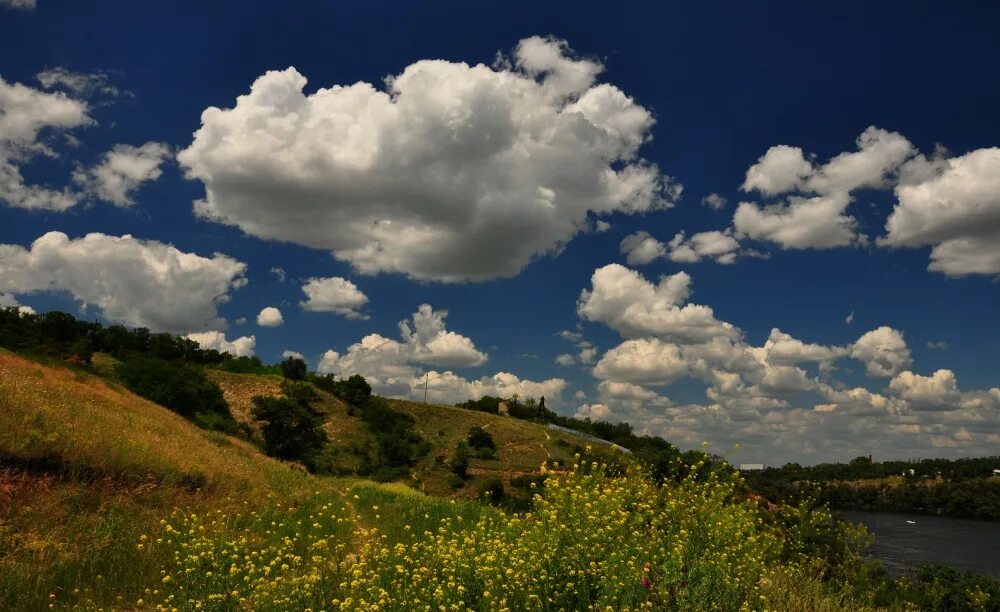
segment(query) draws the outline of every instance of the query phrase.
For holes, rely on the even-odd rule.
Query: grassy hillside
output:
[[[396,401],[394,408],[412,414],[434,449],[414,467],[411,482],[388,484],[308,475],[298,466],[269,459],[247,442],[200,429],[173,413],[86,371],[44,365],[0,351],[0,610],[81,609],[170,610],[319,610],[508,609],[829,610],[866,609],[860,594],[834,588],[818,578],[833,569],[827,555],[818,555],[817,536],[829,539],[828,516],[795,511],[768,516],[741,493],[739,477],[722,471],[659,487],[635,472],[613,478],[604,475],[597,456],[569,456],[576,441],[529,423],[448,407]],[[419,492],[443,489],[440,461],[474,424],[488,429],[499,445],[498,459],[475,462],[476,478],[540,470],[544,460],[567,459],[576,464],[552,474],[537,490],[531,512],[509,513],[479,503],[442,499]],[[248,419],[245,395],[278,389],[276,379],[216,373],[238,418]],[[366,432],[336,399],[324,394],[318,403],[335,444],[348,445]],[[471,495],[469,486],[449,494]]]
[[[574,454],[586,447],[586,442],[575,436],[552,430],[536,423],[448,406],[393,399],[389,401],[392,408],[415,417],[417,432],[431,444],[432,450],[413,467],[409,484],[414,488],[432,495],[465,498],[475,497],[484,483],[492,479],[499,479],[507,488],[512,477],[527,474],[537,474],[542,462],[572,463]],[[346,406],[340,400],[321,390],[316,390],[321,399],[314,405],[326,418],[326,429],[332,446],[346,471],[355,466],[351,459],[351,448],[371,442],[371,435],[358,417],[348,415]],[[240,374],[209,370],[209,376],[220,385],[234,415],[238,421],[253,425],[250,411],[254,394],[277,397],[281,394],[280,377]],[[480,426],[490,433],[497,445],[496,459],[470,458],[469,478],[457,489],[449,475],[448,462],[459,442],[467,438],[470,427]],[[606,449],[593,449],[598,454]]]

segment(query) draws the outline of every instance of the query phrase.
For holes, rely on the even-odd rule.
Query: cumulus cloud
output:
[[[955,375],[950,369],[939,369],[930,376],[922,376],[909,371],[902,371],[892,379],[889,386],[890,391],[907,401],[908,405],[918,410],[946,410],[958,407],[961,397]]]
[[[155,330],[179,333],[208,329],[213,330],[224,329],[225,321],[218,315],[217,307],[228,300],[230,292],[246,284],[246,264],[219,253],[206,257],[181,251],[173,246],[154,241],[138,240],[129,235],[118,237],[95,232],[74,240],[59,232],[50,232],[35,240],[28,249],[18,245],[0,245],[0,291],[17,295],[44,292],[67,292],[84,307],[94,306],[100,315],[111,321]]]
[[[490,66],[422,59],[385,80],[386,91],[364,82],[304,92],[306,79],[293,68],[263,74],[231,109],[207,108],[192,143],[177,156],[189,177],[205,183],[205,198],[195,204],[197,214],[265,239],[288,241],[327,250],[362,273],[397,272],[419,279],[453,282],[514,276],[533,259],[554,252],[588,226],[588,214],[635,213],[670,207],[681,189],[637,154],[655,123],[652,114],[616,87],[594,82],[603,67],[596,61],[575,57],[563,41],[533,37],[520,42],[511,59]]]
[[[286,273],[284,269],[280,267],[272,267],[269,272],[274,275],[280,282],[284,282],[286,279]]]
[[[850,349],[850,356],[864,363],[869,376],[878,377],[892,377],[910,366],[912,362],[910,351],[901,332],[886,325],[866,333],[859,338]]]
[[[697,233],[688,238],[684,231],[679,231],[668,244],[669,250],[668,259],[678,263],[695,263],[704,258],[709,258],[721,264],[730,264],[735,262],[739,249],[739,242],[733,237],[731,229],[723,231],[709,231]]]
[[[299,304],[304,310],[318,312],[332,312],[350,319],[367,319],[368,315],[359,310],[368,303],[369,299],[353,282],[340,277],[320,278],[313,277],[308,280],[301,288],[308,298]]]
[[[258,325],[264,327],[276,327],[281,326],[284,322],[282,314],[278,308],[272,307],[266,307],[261,310],[256,319]]]
[[[820,166],[814,166],[799,148],[783,145],[774,146],[748,170],[742,189],[747,192],[755,190],[767,197],[790,193],[786,200],[765,206],[750,202],[740,202],[732,222],[738,236],[773,242],[786,249],[830,248],[866,242],[857,232],[857,220],[846,212],[852,201],[852,191],[862,188],[884,188],[891,184],[903,164],[916,153],[911,143],[901,135],[871,126],[857,138],[858,151],[841,153]]]
[[[412,323],[404,320],[399,323],[400,332],[405,344],[413,349],[412,360],[421,363],[441,367],[475,367],[485,364],[488,359],[487,354],[479,351],[468,337],[446,330],[444,320],[449,313],[445,310],[434,311],[430,304],[422,304],[412,316]]]
[[[886,235],[879,240],[880,245],[891,247],[905,247],[932,246],[930,269],[951,276],[962,276],[972,274],[1000,274],[1000,148],[978,149],[962,156],[930,162],[922,158],[917,161],[927,169],[901,182],[895,190],[898,202],[886,223]]]
[[[611,229],[612,225],[608,222],[603,220],[597,220],[594,225],[594,233],[603,233]]]
[[[78,168],[73,178],[87,193],[98,199],[120,206],[131,206],[134,202],[131,194],[144,183],[157,180],[162,174],[161,165],[171,154],[170,147],[164,143],[148,142],[139,147],[122,144],[115,145],[112,150],[104,154],[100,162],[89,168]]]
[[[516,394],[522,398],[532,397],[536,398],[545,397],[548,406],[559,407],[562,403],[561,395],[568,383],[562,378],[552,378],[541,381],[534,381],[520,378],[512,373],[499,372],[491,376],[484,376],[478,379],[468,380],[451,372],[439,372],[432,370],[422,375],[410,379],[409,396],[415,398],[422,398],[426,381],[428,401],[439,403],[456,403],[470,399],[477,399],[485,395],[508,398]]]
[[[341,355],[335,351],[328,351],[320,361],[319,368],[320,373],[347,376],[358,373],[381,384],[400,385],[417,375],[416,363],[442,367],[477,367],[486,363],[488,355],[478,350],[470,339],[445,328],[446,311],[441,310],[435,311],[429,304],[422,304],[409,320],[400,321],[399,326],[401,342],[376,334],[370,334],[348,348],[346,354]]]
[[[307,361],[302,353],[295,351],[289,350],[285,350],[282,354],[282,359],[294,358],[300,360],[304,362]]]
[[[596,403],[594,404],[583,404],[575,412],[574,417],[578,419],[589,419],[595,421],[607,421],[612,415],[611,409],[605,404]]]
[[[645,265],[659,258],[666,256],[666,245],[653,237],[647,231],[639,231],[625,237],[620,244],[620,252],[627,255],[626,262],[630,265]]]
[[[846,347],[827,346],[813,343],[806,343],[787,334],[782,332],[777,328],[773,328],[763,347],[767,354],[768,362],[778,365],[793,365],[804,362],[829,362],[847,355],[850,350]]]
[[[717,320],[710,307],[690,303],[682,305],[690,295],[691,277],[684,272],[662,277],[656,286],[636,272],[618,264],[610,264],[594,271],[591,281],[593,288],[583,290],[577,304],[578,315],[585,320],[604,323],[627,338],[651,336],[684,340],[704,340],[718,336],[734,338],[740,332],[730,324]]]
[[[206,331],[208,332],[193,333],[186,335],[187,338],[196,342],[204,349],[209,350],[213,349],[236,356],[254,356],[255,336],[247,336],[236,338],[231,341],[227,341],[225,333],[218,331]]]
[[[78,202],[79,196],[68,189],[53,189],[40,185],[30,185],[25,183],[20,170],[22,165],[38,156],[56,157],[56,153],[46,142],[46,137],[51,133],[66,133],[70,130],[91,125],[95,122],[89,115],[87,104],[80,100],[73,99],[60,92],[45,92],[16,83],[8,83],[0,77],[0,200],[13,207],[38,210],[66,210]]]

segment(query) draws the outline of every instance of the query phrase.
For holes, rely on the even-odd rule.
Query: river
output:
[[[875,536],[875,542],[868,552],[870,557],[883,561],[890,572],[899,576],[923,561],[942,562],[955,568],[1000,578],[1000,522],[992,522],[925,515],[852,511],[839,511],[838,515],[850,521],[863,523]]]

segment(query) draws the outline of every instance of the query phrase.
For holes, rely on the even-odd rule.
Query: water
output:
[[[1000,522],[992,522],[924,515],[851,511],[842,511],[837,514],[850,521],[863,523],[875,536],[875,544],[866,552],[870,557],[883,561],[890,572],[898,575],[906,573],[922,561],[943,562],[955,568],[1000,578]]]

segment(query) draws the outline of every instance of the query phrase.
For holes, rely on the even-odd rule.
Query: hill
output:
[[[582,451],[588,443],[574,435],[552,430],[537,423],[449,406],[390,399],[391,408],[414,417],[416,431],[430,444],[430,451],[411,468],[409,484],[415,489],[434,495],[469,499],[478,496],[480,489],[493,479],[499,480],[509,489],[511,479],[520,476],[538,474],[542,462],[571,464],[575,453]],[[319,399],[314,405],[324,416],[331,447],[343,472],[350,472],[358,466],[352,450],[372,442],[371,434],[357,416],[349,416],[346,405],[331,394],[317,388]],[[237,374],[209,369],[208,375],[219,384],[235,418],[239,421],[255,427],[250,411],[254,394],[275,397],[282,394],[279,377],[253,374]],[[459,484],[451,477],[448,462],[460,441],[467,439],[471,427],[480,427],[489,432],[498,447],[495,459],[470,457],[469,477]],[[612,451],[592,448],[593,454],[610,459]]]
[[[820,511],[790,507],[763,513],[735,473],[694,464],[682,480],[658,485],[631,468],[619,466],[612,477],[600,464],[602,456],[570,454],[581,440],[530,423],[452,407],[393,401],[392,409],[412,415],[421,435],[432,442],[430,451],[413,466],[408,483],[380,484],[357,479],[313,476],[297,465],[267,458],[250,442],[208,430],[85,369],[34,362],[0,350],[0,609],[255,610],[322,609],[356,610],[471,609],[868,610],[870,584],[852,585],[855,534]],[[507,512],[484,504],[425,495],[417,489],[471,497],[477,480],[540,473],[528,513]],[[499,446],[496,460],[472,460],[472,482],[451,490],[442,461],[474,425],[488,430]],[[268,376],[214,372],[237,419],[251,425],[248,396],[280,393],[280,380]],[[336,397],[320,392],[316,404],[335,449],[349,449],[370,434]],[[553,471],[541,464],[566,457],[580,466]],[[958,591],[992,598],[981,582]],[[896,597],[883,607],[900,610],[905,602]]]

